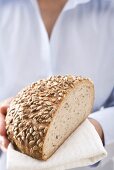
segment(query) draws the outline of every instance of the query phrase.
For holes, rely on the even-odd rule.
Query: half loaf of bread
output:
[[[91,80],[85,78],[72,76],[53,76],[45,80],[40,80],[25,88],[20,92],[16,96],[11,103],[10,107],[6,116],[6,124],[7,134],[9,139],[16,147],[20,151],[34,158],[43,160],[47,160],[60,146],[81,123],[85,120],[92,110],[94,98],[94,86]]]

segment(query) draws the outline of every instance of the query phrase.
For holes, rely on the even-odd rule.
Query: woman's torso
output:
[[[94,81],[96,93],[95,101],[95,105],[94,109],[98,109],[102,106],[109,96],[113,88],[114,84],[114,70],[113,72],[114,64],[114,6],[111,0],[106,1],[100,0],[92,0],[87,2],[81,3],[82,1],[77,1],[79,4],[76,5],[76,1],[72,0],[68,1],[58,19],[55,24],[49,41],[44,24],[41,18],[40,13],[35,0],[30,0],[26,1],[20,0],[13,0],[7,1],[0,0],[0,71],[0,92],[1,94],[0,99],[2,99],[16,94],[18,90],[19,90],[26,85],[41,78],[43,78],[54,74],[72,74],[85,76],[89,76]]]

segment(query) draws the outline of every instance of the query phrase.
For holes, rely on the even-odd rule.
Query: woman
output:
[[[114,63],[114,5],[113,0],[46,0],[26,0],[28,1],[20,0],[0,0],[0,97],[1,101],[0,110],[0,132],[2,141],[0,145],[2,150],[6,150],[9,143],[6,137],[5,125],[5,121],[4,121],[11,98],[4,101],[5,99],[15,95],[22,87],[32,82],[50,75],[61,74],[72,74],[86,76],[90,77],[94,81],[96,93],[93,113],[98,110],[110,101],[109,98],[112,92],[114,85],[114,75],[113,71]],[[106,146],[111,144],[114,142],[113,123],[114,107],[100,111],[93,114],[90,120],[95,127],[101,139]],[[114,101],[112,98],[111,102]]]

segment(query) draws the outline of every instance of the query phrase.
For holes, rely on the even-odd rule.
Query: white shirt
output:
[[[94,111],[99,110],[110,96],[114,86],[114,4],[113,0],[69,0],[66,4],[57,20],[52,32],[50,40],[46,31],[36,0],[0,0],[0,100],[1,100],[14,95],[23,87],[28,84],[39,79],[52,75],[60,74],[74,74],[89,77],[94,81],[95,87],[95,98]],[[114,142],[114,125],[113,121],[114,111],[114,106],[108,110],[98,112],[92,116],[98,120],[99,120],[104,130],[106,145]],[[99,116],[103,114],[103,116]]]

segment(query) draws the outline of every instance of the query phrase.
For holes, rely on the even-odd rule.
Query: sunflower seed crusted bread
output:
[[[70,135],[87,117],[90,113],[92,109],[94,98],[94,86],[91,80],[85,78],[72,76],[53,76],[45,80],[40,80],[25,88],[20,92],[17,95],[12,101],[6,117],[6,124],[7,134],[9,139],[16,147],[20,151],[34,158],[42,160],[47,160],[59,147]]]

